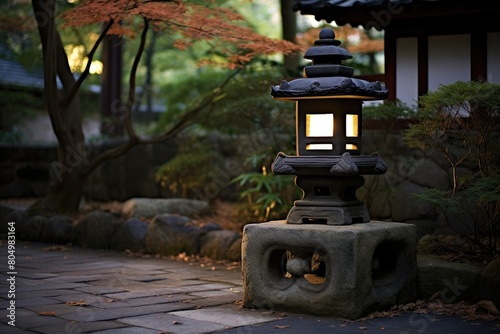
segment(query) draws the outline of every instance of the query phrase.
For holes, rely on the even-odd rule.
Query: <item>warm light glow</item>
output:
[[[346,137],[358,137],[358,115],[354,114],[347,114],[346,117]]]
[[[328,143],[322,143],[318,144],[307,144],[306,146],[306,150],[331,150],[333,149],[333,145]]]
[[[103,64],[101,61],[97,60],[93,60],[90,65],[89,72],[91,74],[102,74],[103,68]],[[85,57],[84,61],[83,61],[81,70],[82,72],[84,71],[86,66],[87,66],[88,61],[88,57]]]
[[[77,45],[69,44],[65,46],[65,50],[68,58],[68,62],[71,70],[73,72],[81,72],[80,68],[84,67],[85,51],[85,49],[83,45]]]
[[[69,44],[65,46],[65,50],[67,55],[70,68],[72,72],[80,72],[80,73],[84,71],[87,65],[88,61],[88,57],[85,56],[85,47],[82,45],[77,45]],[[89,71],[90,74],[101,74],[103,70],[103,65],[101,61],[97,60],[93,60],[90,66]]]
[[[357,150],[358,148],[358,146],[354,144],[346,144],[345,149],[348,150]]]
[[[334,131],[334,119],[333,114],[306,114],[306,137],[333,137]]]

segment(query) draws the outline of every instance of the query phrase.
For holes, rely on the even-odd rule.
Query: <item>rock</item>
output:
[[[15,210],[15,209],[9,206],[1,205],[0,203],[0,218],[2,218],[6,216],[8,214]]]
[[[26,222],[22,231],[19,235],[19,240],[36,241],[40,241],[40,237],[46,220],[46,217],[41,216],[37,215],[32,217],[28,220]]]
[[[495,304],[497,308],[500,308],[500,258],[495,258],[497,259],[491,261],[484,269],[481,274],[481,286],[482,288],[480,294],[481,299],[491,300]]]
[[[420,220],[406,220],[405,223],[413,224],[417,226],[417,238],[419,239],[424,236],[428,234],[432,234],[435,230],[436,228],[436,224],[435,220],[426,220],[422,219]]]
[[[7,234],[9,225],[7,224],[13,221],[15,230],[16,236],[22,235],[24,226],[26,221],[30,219],[29,215],[27,214],[25,210],[13,210],[7,214],[3,217],[0,223],[0,233],[4,233]]]
[[[415,198],[412,194],[420,194],[424,189],[423,187],[409,181],[406,181],[398,186],[390,200],[392,211],[392,220],[396,222],[403,222],[408,220],[425,219],[433,219],[436,214],[433,205],[429,203],[420,201]]]
[[[110,246],[112,249],[121,251],[125,250],[136,251],[143,249],[148,229],[148,225],[146,222],[142,221],[137,218],[131,218],[121,224],[116,234],[113,235]]]
[[[16,178],[9,183],[4,185],[0,186],[0,196],[3,198],[7,197],[18,198],[31,198],[36,197],[36,195],[29,183],[23,180]]]
[[[112,236],[117,230],[119,225],[115,217],[110,213],[99,211],[93,211],[74,225],[72,233],[72,241],[76,244],[85,247],[99,249],[105,249],[109,248],[110,243]]]
[[[41,241],[49,243],[54,243],[65,244],[71,242],[72,233],[73,225],[73,219],[67,216],[60,215],[56,215],[49,218],[45,221],[40,238]]]
[[[204,234],[208,233],[212,231],[218,231],[222,230],[222,228],[219,224],[212,222],[207,224],[206,224],[201,227],[201,231],[203,235]]]
[[[430,234],[427,234],[423,236],[418,240],[418,245],[426,245],[431,244],[435,242],[436,242],[436,237]]]
[[[389,200],[391,191],[391,186],[388,185],[386,180],[378,175],[365,175],[365,183],[356,193],[359,199],[363,201],[367,207],[372,220],[380,220],[392,217],[391,216],[391,209],[389,204]]]
[[[170,214],[162,214],[156,216],[150,224],[146,238],[145,246],[148,253],[164,255],[176,255],[184,252],[188,254],[194,254],[198,253],[198,249],[200,230],[197,226],[190,224],[191,219],[187,217]]]
[[[242,239],[240,236],[238,239],[234,241],[227,251],[226,254],[226,259],[233,261],[240,261],[241,259],[241,255]]]
[[[421,186],[430,188],[434,188],[440,190],[445,190],[450,189],[450,185],[449,178],[447,171],[443,170],[437,163],[429,159],[421,159],[414,165],[409,174],[408,177],[409,180]]]
[[[201,240],[200,255],[214,260],[218,260],[227,259],[227,253],[229,249],[232,245],[240,236],[236,233],[231,231],[225,230],[219,231],[213,231],[206,234]]]
[[[418,279],[417,286],[419,299],[428,299],[437,292],[440,292],[440,298],[445,303],[454,303],[463,300],[469,300],[476,299],[480,280],[480,276],[483,269],[482,267],[467,263],[459,263],[446,261],[432,255],[422,254],[417,256],[418,262]]]
[[[123,203],[121,210],[123,216],[128,217],[135,217],[152,218],[158,215],[167,213],[170,214],[178,214],[183,216],[192,217],[208,212],[209,206],[207,201],[196,200],[177,198],[166,199],[156,198],[134,198]]]
[[[378,193],[371,199],[369,208],[368,209],[371,217],[378,220],[387,218],[391,217],[391,208],[389,204],[390,193],[386,190]]]

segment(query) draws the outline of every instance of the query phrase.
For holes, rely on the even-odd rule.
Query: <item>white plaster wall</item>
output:
[[[470,81],[470,58],[470,35],[466,34],[460,35],[432,36],[428,37],[428,87],[429,91],[433,91],[442,84],[445,85],[451,84],[457,81]]]
[[[38,143],[42,144],[51,143],[56,143],[57,139],[53,131],[50,119],[48,114],[38,114],[24,121],[18,128],[24,134],[23,141],[25,143]],[[83,123],[82,125],[84,134],[86,139],[100,135],[100,122],[98,116],[83,118]]]
[[[410,106],[415,105],[418,98],[418,46],[416,37],[410,37],[408,38],[397,38],[396,43],[396,98]]]

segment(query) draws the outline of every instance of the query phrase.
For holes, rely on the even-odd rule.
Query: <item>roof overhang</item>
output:
[[[294,10],[299,12],[303,15],[313,15],[317,21],[323,20],[341,25],[349,24],[353,26],[362,26],[379,30],[386,28],[390,23],[396,20],[423,18],[432,18],[449,21],[462,20],[467,19],[463,24],[469,25],[489,23],[496,23],[500,14],[500,1],[468,0],[296,0]]]

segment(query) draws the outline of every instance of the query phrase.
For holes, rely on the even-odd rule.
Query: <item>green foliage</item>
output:
[[[285,217],[287,213],[293,205],[294,200],[298,199],[299,189],[294,185],[293,180],[290,176],[276,175],[268,174],[265,166],[261,173],[254,172],[242,174],[235,178],[232,182],[237,184],[241,187],[240,198],[246,201],[249,205],[251,217],[259,221],[267,221],[270,219],[281,219]]]
[[[38,97],[30,93],[11,90],[1,90],[0,95],[0,143],[18,143],[22,142],[24,137],[21,131],[17,127],[23,124],[23,121],[29,117],[33,117],[37,111],[43,109],[43,101]]]
[[[460,228],[474,250],[490,254],[497,252],[496,234],[500,223],[500,179],[498,154],[500,150],[500,84],[483,82],[457,82],[450,85],[439,87],[436,91],[421,97],[417,121],[405,132],[405,141],[410,147],[439,152],[450,163],[453,185],[452,191],[446,192],[429,189],[416,197],[433,204],[442,213],[452,226]],[[458,167],[465,167],[471,172],[464,176],[459,176]]]
[[[397,100],[395,101],[386,101],[382,104],[374,105],[367,106],[363,108],[363,120],[391,120],[399,118],[410,118],[414,116],[416,112],[415,110],[401,101]]]
[[[253,66],[247,68],[231,80],[217,102],[204,112],[204,117],[199,120],[200,129],[219,132],[232,135],[237,135],[256,133],[263,130],[274,133],[293,133],[294,121],[294,104],[275,101],[270,95],[270,87],[280,82],[281,78],[281,68],[269,63],[256,62]],[[198,104],[218,86],[229,74],[228,70],[206,69],[201,69],[194,75],[185,77],[180,81],[162,86],[161,90],[169,92],[166,111],[158,123],[157,131],[161,131],[169,124],[182,117],[186,111]]]
[[[7,144],[12,144],[21,143],[24,141],[24,137],[21,131],[15,129],[11,131],[4,131],[0,130],[0,143]]]
[[[194,136],[188,139],[183,140],[179,146],[179,153],[172,159],[158,168],[155,174],[156,180],[163,187],[167,187],[174,193],[178,194],[184,198],[188,198],[194,196],[189,190],[202,188],[211,181],[214,174],[221,168],[222,160],[218,152],[202,141],[199,137]]]

